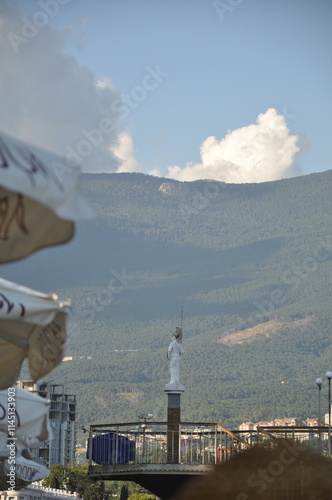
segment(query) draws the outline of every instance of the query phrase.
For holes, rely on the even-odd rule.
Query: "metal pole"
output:
[[[318,393],[318,427],[320,428],[322,424],[321,421],[321,389],[323,381],[321,378],[317,378],[316,380],[316,384],[318,387],[319,392]],[[321,429],[318,430],[319,438],[319,453],[321,453],[322,449],[322,442]]]
[[[116,433],[115,450],[113,445],[112,449],[113,447],[113,454],[115,451],[115,456],[113,458],[113,464],[117,464],[118,463],[119,451],[118,449],[119,445],[119,428],[120,427],[116,426]]]
[[[90,424],[89,437],[89,442],[88,446],[89,452],[89,466],[93,465],[92,464],[92,427]]]
[[[142,460],[143,458],[143,463],[147,462],[146,461],[146,441],[145,434],[146,424],[144,424],[146,423],[142,424],[143,432],[143,455]]]
[[[218,430],[216,425],[214,428],[215,437],[214,444],[214,451],[215,455],[214,460],[214,464],[217,464],[218,454],[218,447],[217,442],[218,444],[217,435]]]
[[[329,403],[328,408],[328,453],[330,459],[331,457],[331,378],[328,378],[328,399]]]
[[[320,397],[321,389],[321,385],[319,386],[318,399],[318,426],[322,425],[321,424],[321,406]]]
[[[318,425],[320,428],[321,424],[321,383],[318,387],[319,391],[318,392]],[[319,429],[319,453],[321,453],[321,432]]]
[[[331,385],[332,371],[327,371],[326,376],[328,379],[328,455],[330,459],[331,457]]]

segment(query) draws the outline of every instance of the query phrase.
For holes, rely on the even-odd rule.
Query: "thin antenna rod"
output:
[[[183,323],[183,305],[181,308],[181,325],[180,326],[182,331]]]

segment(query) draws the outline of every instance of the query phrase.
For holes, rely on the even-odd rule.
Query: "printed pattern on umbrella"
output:
[[[37,380],[46,375],[61,362],[66,339],[66,322],[70,307],[70,302],[59,301],[56,295],[48,295],[16,284],[0,278],[0,389],[4,389],[14,384],[18,378],[21,365],[24,359],[28,358],[29,371],[32,379]]]
[[[70,240],[74,233],[74,220],[92,218],[94,214],[79,193],[78,184],[80,172],[77,168],[69,165],[60,157],[44,151],[0,133],[0,263],[15,261],[26,257],[35,251],[45,247],[62,244]]]

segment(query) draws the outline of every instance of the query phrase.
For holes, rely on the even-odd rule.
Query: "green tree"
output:
[[[128,495],[129,497],[128,490],[128,485],[126,484],[124,484],[121,489],[120,498],[120,500],[128,500]]]
[[[60,464],[55,464],[50,466],[50,475],[47,477],[43,479],[43,485],[47,487],[59,489],[64,489],[65,487],[66,475],[66,470],[64,466]]]
[[[75,463],[66,468],[59,464],[52,465],[50,468],[50,475],[42,481],[44,485],[50,487],[78,493],[83,500],[106,500],[111,497],[105,490],[105,486],[103,481],[91,482],[87,475],[88,469],[88,465],[79,465]]]
[[[71,492],[76,492],[81,493],[80,489],[82,489],[84,484],[84,491],[87,481],[87,467],[83,465],[73,464],[66,470],[66,489]]]
[[[105,491],[105,487],[103,481],[91,482],[87,476],[88,469],[88,465],[79,465],[74,463],[67,469],[66,484],[66,489],[71,492],[77,492],[83,500],[104,500],[107,495],[104,495]]]

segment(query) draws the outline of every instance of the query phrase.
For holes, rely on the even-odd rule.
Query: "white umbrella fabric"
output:
[[[74,231],[74,221],[78,219],[86,219],[94,216],[93,212],[80,195],[78,189],[79,169],[68,165],[62,158],[0,133],[0,264],[21,259],[41,248],[64,243],[72,238]]]
[[[30,449],[38,445],[42,442],[39,438],[31,438],[26,436],[15,438],[15,442],[10,438],[7,433],[0,432],[0,461],[10,457],[13,452],[13,447],[15,447],[15,456],[18,457],[23,455],[26,458],[30,458]],[[51,428],[49,422],[48,424],[49,432],[47,441],[51,439],[52,433]]]
[[[63,355],[66,338],[66,322],[70,306],[69,302],[60,301],[56,295],[48,295],[0,278],[0,389],[5,389],[14,384],[18,378],[22,361],[27,357],[31,378],[35,381],[46,375],[61,362]]]
[[[50,401],[26,390],[14,386],[4,390],[0,390],[0,459],[7,458],[14,454],[16,458],[21,455],[22,451],[31,447],[50,438],[52,433],[49,418]]]
[[[22,457],[13,460],[10,458],[0,462],[0,491],[8,490],[10,488],[13,490],[18,490],[33,482],[38,481],[48,476],[50,472],[47,468],[31,460],[26,459]]]

